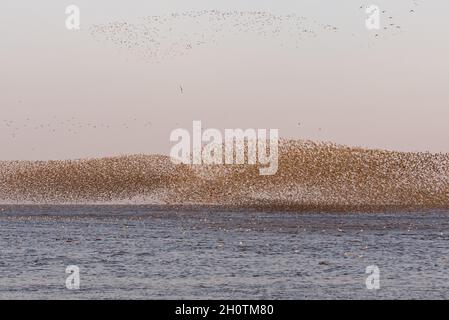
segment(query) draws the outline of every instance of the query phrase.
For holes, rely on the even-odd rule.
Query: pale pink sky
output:
[[[205,126],[219,128],[278,128],[282,137],[331,141],[351,145],[402,150],[424,150],[449,152],[449,41],[448,2],[443,0],[427,1],[393,1],[375,1],[380,8],[388,11],[401,26],[402,33],[394,35],[384,34],[378,40],[364,26],[365,14],[358,8],[365,2],[350,0],[340,4],[335,1],[194,1],[136,1],[132,7],[124,1],[44,1],[37,3],[7,0],[0,11],[0,36],[2,40],[0,55],[0,159],[54,159],[102,156],[135,153],[168,153],[170,148],[169,132],[178,127],[191,128],[192,120],[201,120]],[[91,25],[117,21],[138,22],[138,17],[202,9],[235,10],[263,10],[279,14],[295,13],[322,23],[339,26],[339,31],[334,33],[317,30],[317,38],[303,40],[298,47],[288,44],[280,46],[279,41],[245,36],[229,37],[218,43],[191,50],[184,55],[156,62],[141,59],[139,53],[118,49],[114,44],[94,39],[89,32]],[[65,5],[78,4],[81,10],[81,31],[65,30]]]

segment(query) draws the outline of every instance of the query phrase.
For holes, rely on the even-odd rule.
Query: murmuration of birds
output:
[[[82,204],[105,203],[147,204],[181,206],[216,206],[229,209],[244,210],[251,208],[265,210],[321,212],[376,211],[449,209],[449,153],[401,152],[356,148],[328,143],[317,143],[309,141],[281,139],[279,147],[279,168],[276,174],[271,176],[261,176],[256,165],[197,165],[173,164],[168,156],[158,155],[133,155],[107,158],[52,161],[0,161],[0,204]]]

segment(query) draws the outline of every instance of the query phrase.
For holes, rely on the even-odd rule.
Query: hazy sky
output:
[[[425,1],[366,1],[230,0],[178,1],[44,0],[40,1],[0,0],[0,111],[0,159],[62,159],[137,153],[168,153],[170,148],[169,132],[178,127],[191,128],[193,120],[201,120],[205,126],[217,128],[278,128],[282,137],[331,141],[344,144],[400,150],[424,150],[449,152],[449,18],[449,2],[441,0]],[[289,39],[254,37],[250,35],[228,35],[220,41],[189,50],[182,56],[167,57],[160,62],[142,58],[137,50],[122,50],[111,42],[99,41],[89,33],[93,25],[121,22],[137,23],[141,17],[211,9],[243,11],[261,10],[280,15],[295,14],[320,23],[338,26],[337,33],[316,29],[317,37],[301,40],[297,46],[289,43]],[[395,31],[370,31],[365,28],[366,15],[360,6],[375,4],[387,12],[382,16],[381,27],[389,25],[389,15],[400,28]],[[65,7],[71,4],[78,5],[81,11],[81,31],[70,31],[65,28]]]

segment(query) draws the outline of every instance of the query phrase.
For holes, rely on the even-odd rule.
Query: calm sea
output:
[[[180,212],[153,206],[0,206],[0,299],[215,299],[317,299],[356,298],[367,299],[400,298],[449,298],[449,212],[363,214],[315,214],[210,211],[203,209]],[[66,289],[66,268],[69,264],[79,266],[80,290]],[[366,268],[374,265],[379,268],[380,289],[367,289],[366,282],[367,277]]]

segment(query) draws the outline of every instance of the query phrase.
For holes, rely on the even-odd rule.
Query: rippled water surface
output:
[[[205,209],[178,211],[151,206],[0,206],[0,298],[38,299],[81,299],[85,298],[142,299],[191,299],[210,298],[279,299],[358,298],[367,299],[390,298],[449,298],[449,212],[374,214],[312,214],[210,211]],[[80,290],[68,290],[65,286],[67,265],[79,265],[81,282]],[[380,268],[380,290],[367,290],[365,268],[373,264]]]

